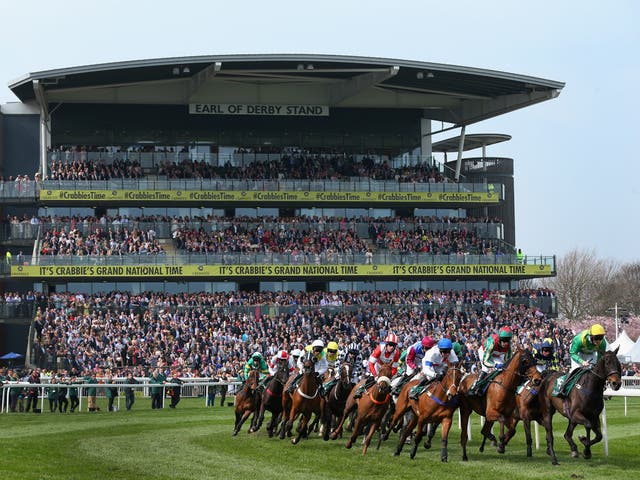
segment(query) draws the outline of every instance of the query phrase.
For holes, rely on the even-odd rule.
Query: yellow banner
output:
[[[495,276],[510,278],[515,276],[536,277],[551,276],[551,265],[521,265],[517,264],[497,265],[449,265],[412,264],[408,265],[296,265],[193,265],[138,265],[116,266],[71,266],[67,265],[49,266],[11,266],[11,278],[72,278],[77,277],[103,279],[107,278],[162,277],[176,278],[201,277],[316,277],[444,277],[472,277]]]
[[[495,193],[483,192],[352,192],[284,191],[209,191],[179,190],[40,190],[40,201],[75,201],[79,202],[88,201],[119,201],[147,203],[152,202],[219,202],[223,203],[244,202],[276,203],[297,202],[329,203],[334,202],[365,203],[379,202],[406,203],[499,203],[499,195]]]

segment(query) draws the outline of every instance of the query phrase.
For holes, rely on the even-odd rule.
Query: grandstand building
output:
[[[482,69],[403,60],[323,55],[233,55],[156,59],[74,67],[30,73],[8,85],[21,102],[2,105],[0,116],[0,200],[4,222],[1,237],[4,253],[2,288],[6,291],[74,291],[90,293],[115,290],[181,292],[252,290],[277,291],[431,289],[511,289],[521,280],[555,275],[555,256],[523,257],[517,253],[514,212],[513,159],[487,156],[487,147],[511,138],[501,134],[466,134],[466,126],[557,97],[565,84],[555,81]],[[432,137],[451,130],[450,139],[434,142]]]

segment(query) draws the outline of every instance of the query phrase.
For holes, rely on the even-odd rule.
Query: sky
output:
[[[562,256],[572,250],[593,251],[597,257],[625,264],[640,262],[637,245],[640,232],[640,167],[632,147],[640,104],[640,27],[640,2],[619,0],[608,2],[587,0],[562,2],[543,0],[531,3],[508,1],[344,1],[204,1],[126,0],[41,2],[36,0],[0,1],[0,104],[17,100],[6,84],[30,72],[106,62],[193,55],[282,53],[331,54],[382,57],[458,65],[509,72],[565,82],[566,86],[558,98],[467,127],[467,133],[504,133],[513,136],[511,141],[487,148],[487,155],[514,158],[517,246],[527,255]],[[434,137],[434,142],[460,133],[456,130]]]

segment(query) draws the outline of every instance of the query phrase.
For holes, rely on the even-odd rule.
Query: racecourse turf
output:
[[[344,448],[345,439],[325,442],[315,434],[296,446],[289,440],[269,439],[263,427],[257,434],[247,434],[247,424],[238,436],[233,437],[233,407],[205,408],[203,399],[183,399],[177,409],[151,410],[149,399],[138,399],[132,411],[106,412],[106,400],[100,400],[101,411],[96,413],[16,413],[0,415],[0,479],[209,479],[294,480],[429,478],[448,479],[513,479],[528,478],[563,479],[640,478],[640,398],[628,399],[628,416],[624,417],[624,402],[621,397],[606,402],[609,439],[609,456],[605,457],[602,442],[593,447],[593,459],[571,458],[568,445],[562,437],[567,420],[557,414],[554,423],[557,454],[560,466],[552,466],[544,450],[544,430],[540,429],[542,449],[534,451],[534,458],[526,459],[522,425],[502,456],[489,446],[484,453],[479,453],[479,417],[473,415],[472,438],[468,446],[469,462],[462,462],[456,414],[449,441],[449,463],[440,462],[440,432],[436,433],[432,450],[420,447],[414,461],[409,458],[410,446],[406,446],[400,458],[392,456],[398,439],[395,434],[377,451],[374,443],[365,457],[359,440],[350,451]],[[574,440],[585,432],[581,426],[576,429]]]

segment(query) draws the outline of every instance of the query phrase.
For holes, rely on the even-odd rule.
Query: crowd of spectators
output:
[[[117,159],[112,162],[108,163],[101,161],[75,160],[70,162],[55,160],[49,162],[47,179],[52,180],[93,181],[100,181],[114,179],[135,179],[143,177],[143,172],[139,162],[128,160],[123,160]]]
[[[213,232],[208,232],[202,227],[198,229],[187,229],[179,228],[172,233],[177,249],[192,253],[248,253],[255,252],[297,255],[316,254],[332,251],[337,253],[360,254],[366,253],[370,246],[365,240],[361,239],[353,229],[343,230],[300,230],[292,228],[284,229],[270,229],[259,226],[255,228],[247,228],[237,223],[231,227]]]
[[[464,362],[469,367],[477,361],[477,351],[488,335],[507,324],[513,328],[520,343],[529,346],[542,338],[551,337],[557,344],[560,357],[566,359],[572,333],[536,308],[527,306],[529,299],[554,294],[545,290],[509,291],[419,291],[385,292],[239,292],[183,294],[144,293],[139,295],[117,292],[89,296],[81,294],[57,293],[51,295],[45,307],[35,315],[36,350],[58,368],[68,370],[109,369],[115,373],[135,368],[141,374],[155,368],[167,369],[178,368],[195,376],[208,376],[221,369],[237,373],[250,354],[257,350],[269,356],[280,349],[302,348],[316,338],[336,341],[344,347],[353,341],[360,345],[364,359],[389,330],[397,333],[404,348],[427,333],[437,338],[447,335],[459,340],[464,346]],[[527,301],[526,305],[509,300]]]
[[[156,239],[156,234],[154,230],[143,231],[136,228],[130,229],[126,226],[106,229],[98,228],[91,233],[86,235],[74,228],[67,232],[63,229],[53,229],[45,231],[40,250],[40,255],[63,256],[103,256],[126,255],[154,255],[164,253],[164,249]]]
[[[356,177],[377,180],[391,180],[404,183],[436,183],[448,181],[436,168],[425,164],[394,168],[386,162],[378,163],[368,156],[359,161],[349,156],[297,155],[283,155],[280,159],[263,162],[255,162],[241,166],[234,166],[228,163],[222,166],[216,166],[206,162],[185,159],[177,162],[162,161],[157,174],[171,179],[211,179],[260,180],[345,180]]]

